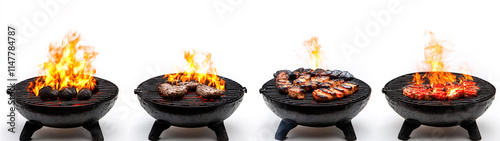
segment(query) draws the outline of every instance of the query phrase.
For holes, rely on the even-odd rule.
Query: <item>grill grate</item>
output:
[[[388,82],[384,87],[382,91],[391,98],[408,103],[416,104],[421,105],[442,106],[457,105],[463,105],[475,103],[487,100],[494,96],[496,89],[488,82],[478,77],[472,76],[477,85],[480,89],[478,92],[478,96],[469,98],[464,98],[456,100],[438,101],[440,100],[415,100],[403,95],[402,88],[412,82],[413,76],[414,73],[411,73],[398,77]],[[426,72],[419,72],[420,75],[424,75]],[[456,73],[452,74],[459,76],[462,74]]]
[[[264,84],[260,91],[263,95],[273,100],[274,101],[291,105],[300,106],[333,106],[344,105],[346,104],[355,102],[368,98],[370,93],[371,93],[371,88],[364,82],[358,79],[356,79],[350,80],[359,84],[359,90],[352,94],[353,95],[346,96],[340,99],[332,100],[334,101],[323,102],[319,102],[315,101],[312,95],[312,92],[308,92],[305,97],[305,98],[300,100],[291,98],[287,94],[283,94],[279,93],[279,91],[276,87],[275,79],[273,78]]]
[[[15,97],[18,102],[24,103],[30,105],[38,106],[57,107],[68,107],[83,106],[90,105],[101,102],[108,101],[113,98],[118,94],[118,89],[116,85],[109,81],[97,77],[93,77],[96,79],[97,83],[98,92],[92,95],[91,99],[82,101],[75,99],[67,101],[54,100],[50,101],[43,101],[33,93],[27,91],[27,87],[29,84],[29,82],[33,82],[38,77],[34,77],[23,81],[16,85],[15,90]]]
[[[230,79],[224,77],[218,76],[225,81],[226,89],[220,98],[208,100],[203,99],[196,94],[196,92],[190,92],[183,97],[182,99],[178,100],[174,100],[161,97],[160,93],[158,91],[158,85],[167,81],[163,79],[164,75],[159,75],[161,76],[154,77],[145,81],[139,85],[135,92],[139,96],[145,100],[150,101],[157,104],[170,106],[183,107],[194,107],[192,108],[201,107],[207,107],[216,106],[227,103],[232,102],[241,98],[246,89],[236,82]]]

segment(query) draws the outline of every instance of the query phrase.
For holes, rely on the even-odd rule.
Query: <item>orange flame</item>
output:
[[[428,33],[430,36],[430,40],[428,46],[425,47],[425,61],[424,61],[427,65],[427,66],[431,68],[431,72],[426,74],[427,75],[423,76],[428,78],[431,85],[436,84],[445,84],[449,82],[455,82],[456,80],[456,76],[451,73],[446,71],[446,68],[444,64],[444,54],[446,50],[442,45],[443,41],[436,39],[435,34],[429,31]]]
[[[442,46],[447,41],[439,40],[435,37],[434,32],[428,31],[426,34],[430,36],[430,40],[428,44],[424,50],[424,55],[425,59],[424,63],[426,67],[431,72],[428,72],[422,77],[417,73],[415,74],[413,79],[413,83],[417,84],[421,84],[426,80],[421,80],[421,78],[428,78],[430,85],[439,84],[445,84],[455,82],[457,81],[455,75],[447,71],[444,63],[445,57],[444,58],[445,53],[449,51]],[[472,76],[464,73],[463,72],[464,78],[460,78],[460,81],[468,80],[472,80]]]
[[[311,37],[311,39],[307,41],[304,42],[304,45],[307,49],[309,53],[309,59],[310,57],[309,63],[309,67],[315,69],[321,67],[321,63],[322,54],[320,48],[321,50],[321,45],[318,44],[318,37]]]
[[[59,46],[55,43],[51,43],[49,47],[49,60],[43,63],[43,73],[45,74],[37,78],[34,83],[32,81],[27,88],[28,92],[33,92],[37,96],[40,89],[46,86],[50,86],[54,89],[60,90],[69,87],[74,87],[78,91],[85,88],[92,90],[94,89],[96,82],[93,76],[97,70],[91,66],[91,64],[97,55],[98,53],[95,52],[92,47],[78,44],[80,40],[80,35],[75,32],[70,32],[61,43]],[[77,55],[83,55],[80,59]]]
[[[418,72],[413,75],[414,76],[413,81],[414,84],[423,84],[425,80],[422,80],[422,78]]]
[[[180,72],[173,74],[167,74],[163,77],[166,78],[168,77],[167,81],[175,82],[178,80],[183,81],[181,82],[189,81],[193,80],[198,82],[201,84],[207,84],[208,86],[212,86],[220,90],[224,90],[225,88],[225,81],[219,78],[217,74],[216,68],[214,66],[212,61],[211,60],[211,53],[206,53],[208,54],[197,52],[194,50],[190,51],[184,51],[184,58],[187,62],[187,66],[183,72],[178,71]],[[195,58],[197,54],[199,54],[204,55],[205,59],[204,60],[201,64],[196,61]]]

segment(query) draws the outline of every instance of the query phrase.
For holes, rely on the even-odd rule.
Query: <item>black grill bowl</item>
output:
[[[92,133],[93,140],[103,140],[102,134],[98,122],[98,120],[104,116],[113,106],[117,98],[118,90],[117,86],[107,80],[96,77],[95,78],[98,84],[97,86],[98,92],[94,94],[90,100],[81,101],[77,100],[63,101],[43,101],[34,94],[27,91],[27,87],[29,83],[34,81],[37,77],[33,77],[16,84],[15,89],[8,90],[8,93],[14,95],[15,99],[15,106],[19,113],[28,120],[25,125],[21,134],[20,140],[31,140],[31,137],[34,132],[44,126],[59,128],[70,128],[82,126]]]
[[[481,138],[480,134],[475,121],[479,117],[490,107],[495,95],[495,87],[488,82],[480,78],[473,76],[474,80],[480,88],[478,92],[478,96],[470,98],[446,101],[432,100],[414,100],[403,95],[402,88],[412,82],[414,72],[396,78],[390,81],[384,86],[383,91],[390,106],[401,116],[406,119],[399,134],[398,139],[407,140],[412,131],[420,126],[421,124],[430,126],[441,127],[446,127],[459,125],[468,130],[471,140],[480,140]],[[458,73],[452,73],[458,77],[462,75]],[[426,72],[418,72],[423,76]]]
[[[213,130],[214,130],[217,136],[218,140],[228,140],[223,121],[229,117],[237,108],[242,101],[243,95],[246,91],[246,89],[236,82],[224,77],[218,76],[226,82],[226,89],[221,98],[210,101],[204,100],[200,98],[194,93],[189,93],[179,100],[172,100],[161,97],[157,87],[160,83],[167,82],[163,79],[164,75],[161,75],[147,80],[140,84],[135,90],[141,105],[156,121],[150,133],[149,138],[151,140],[159,140],[159,136],[164,130],[168,129],[171,125],[181,127],[186,127],[190,128],[207,126]]]
[[[313,98],[311,93],[306,94],[305,99],[299,100],[294,99],[285,94],[280,94],[275,85],[275,80],[271,79],[263,85],[260,91],[267,106],[278,116],[283,119],[282,120],[274,139],[281,140],[286,139],[286,133],[298,125],[301,125],[313,127],[326,127],[335,125],[343,131],[347,140],[356,140],[354,129],[352,128],[351,119],[355,117],[366,105],[368,101],[371,92],[371,88],[364,82],[358,79],[354,79],[353,81],[359,84],[360,87],[358,91],[351,95],[340,99],[327,102],[316,102]]]

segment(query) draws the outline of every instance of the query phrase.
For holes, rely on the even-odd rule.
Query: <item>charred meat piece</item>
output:
[[[359,85],[358,87],[357,83],[351,81],[347,81],[349,82],[346,82],[340,85],[341,88],[348,89],[346,93],[345,91],[345,95],[347,96],[352,94],[356,92],[359,88]]]
[[[334,83],[334,81],[333,80],[329,80],[331,81],[323,82],[317,85],[321,88],[328,88],[333,87]]]
[[[353,88],[352,89],[354,90],[354,92],[358,90],[359,90],[359,86],[356,82],[350,81],[346,81],[348,82],[342,83],[349,86]]]
[[[338,98],[343,98],[345,94],[345,93],[338,89],[334,88],[328,88],[328,90],[330,90],[334,96],[336,96]]]
[[[298,86],[293,86],[288,89],[288,94],[291,98],[298,99],[304,99],[306,94],[306,91],[301,88]]]
[[[291,82],[287,79],[276,79],[276,83],[277,85],[280,84],[291,84]]]
[[[342,91],[343,93],[344,91],[344,95],[347,96],[348,96],[354,93],[355,92],[354,88],[350,86],[345,84],[341,84],[340,86],[334,87],[337,89]]]
[[[58,96],[58,90],[52,89],[52,87],[50,86],[46,86],[42,88],[39,91],[39,97],[43,100],[57,100]]]
[[[446,100],[448,98],[445,87],[443,84],[434,84],[432,85],[431,86],[431,96],[433,99],[440,100]]]
[[[304,69],[301,74],[303,75],[308,74],[312,74],[310,73],[314,72],[314,70],[310,68],[306,68],[308,69]]]
[[[456,83],[451,83],[446,86],[447,98],[450,100],[455,100],[461,98],[464,94],[463,88],[458,84]]]
[[[90,99],[92,95],[92,91],[89,89],[84,88],[86,89],[81,89],[77,94],[77,99],[80,100],[86,100]]]
[[[301,85],[299,86],[306,91],[311,91],[318,88],[318,85],[319,83],[315,81],[307,81]]]
[[[76,88],[72,87],[67,87],[69,88],[65,88],[61,90],[58,92],[58,96],[60,100],[72,100],[72,99],[77,97],[77,93]]]
[[[196,91],[198,95],[199,95],[204,99],[213,99],[221,97],[224,91],[220,90],[210,86],[206,85],[201,85],[197,87],[196,86]]]
[[[476,82],[472,81],[463,81],[461,84],[462,86],[467,87],[472,86],[476,86]]]
[[[183,86],[180,86],[172,85],[168,83],[161,83],[158,87],[158,91],[160,92],[162,97],[175,99],[180,98],[182,98],[187,92],[187,88]]]
[[[313,98],[317,101],[322,102],[329,101],[333,100],[337,98],[333,93],[333,92],[325,88],[319,88],[321,89],[317,89],[312,92]]]
[[[432,96],[431,94],[432,94],[430,90],[428,85],[420,84],[410,84],[412,85],[408,85],[404,87],[403,88],[403,93],[406,97],[407,96],[412,99],[423,100],[430,100]]]
[[[287,89],[291,87],[292,85],[290,81],[289,82],[288,78],[276,78],[276,85],[277,89],[281,92],[279,93],[285,94],[287,93]]]
[[[340,78],[346,80],[352,80],[354,77],[352,74],[347,71],[343,71],[340,75],[341,76],[337,76]]]
[[[473,88],[469,88],[467,89],[463,89],[465,99],[466,98],[473,97],[477,96],[477,91],[478,89]]]
[[[305,69],[303,68],[299,68],[295,70],[290,74],[290,78],[293,79],[297,79],[301,74],[301,72]]]
[[[184,87],[188,89],[186,90],[196,90],[196,87],[202,84],[198,83],[200,82],[192,81],[184,81],[186,82],[181,82],[177,84],[180,86],[184,86]]]
[[[324,72],[325,76],[331,76],[331,75],[333,71],[331,70],[325,70]]]
[[[288,93],[288,89],[294,85],[288,84],[277,84],[277,88],[281,94],[287,94]]]
[[[293,83],[295,85],[302,85],[308,81],[309,81],[309,80],[311,76],[308,74],[303,75],[299,76],[299,78],[295,79]]]
[[[273,76],[277,79],[287,79],[289,78],[289,74],[290,75],[293,73],[289,70],[280,70],[273,74]]]
[[[479,89],[479,88],[476,84],[476,82],[472,81],[464,81],[461,83],[464,94],[465,99],[466,98],[473,97],[477,96],[477,92]]]
[[[327,75],[324,69],[318,68],[312,72],[311,75],[318,76],[326,76]]]
[[[344,83],[344,80],[342,79],[333,79],[335,80],[330,80],[319,84],[319,87],[326,88],[335,87],[339,86]]]
[[[339,77],[342,73],[342,71],[338,70],[333,70],[331,74],[330,75],[332,79],[336,79],[339,78]]]
[[[445,100],[447,99],[447,95],[445,91],[434,91],[431,93],[431,97],[436,100]]]
[[[325,76],[314,76],[316,77],[312,77],[311,80],[312,81],[314,81],[320,83],[328,81],[330,78],[331,77]]]

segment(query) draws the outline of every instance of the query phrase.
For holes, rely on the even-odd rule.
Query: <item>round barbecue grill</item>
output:
[[[241,102],[244,94],[246,92],[246,88],[241,86],[239,83],[227,78],[218,76],[225,81],[225,90],[222,96],[216,99],[203,99],[196,94],[196,92],[191,92],[187,94],[181,99],[170,99],[161,97],[161,96],[158,90],[158,85],[167,81],[163,79],[164,75],[161,75],[147,80],[141,83],[135,91],[142,107],[156,120],[149,135],[149,140],[158,140],[161,133],[172,125],[180,127],[202,127],[207,126],[215,132],[218,140],[223,141],[228,140],[228,138],[223,122],[226,119],[234,112]]]
[[[23,81],[15,85],[14,89],[9,89],[7,93],[15,96],[15,106],[18,111],[22,115],[28,120],[25,124],[20,136],[20,141],[26,141],[31,140],[31,137],[35,131],[45,126],[59,128],[70,128],[82,126],[91,132],[92,137],[94,141],[101,141],[104,139],[100,128],[98,120],[104,116],[112,107],[117,99],[118,89],[116,85],[109,81],[101,78],[95,77],[97,85],[95,92],[89,100],[77,100],[75,99],[67,101],[61,101],[57,100],[51,101],[45,101],[41,99],[33,93],[27,91],[27,87],[30,82],[34,82],[37,77],[34,77]]]
[[[483,114],[490,106],[494,98],[496,89],[492,84],[478,77],[472,76],[477,85],[480,89],[477,93],[477,97],[463,98],[456,100],[438,101],[440,100],[415,100],[405,96],[403,94],[402,88],[412,82],[414,72],[396,78],[388,82],[384,87],[382,91],[385,94],[390,106],[400,115],[405,119],[405,120],[398,136],[399,139],[403,140],[407,140],[412,131],[417,128],[422,124],[430,126],[441,127],[446,127],[459,125],[467,130],[471,140],[480,140],[481,137],[475,120]],[[459,76],[462,74],[456,73],[452,74]],[[423,76],[426,72],[419,72]]]
[[[351,80],[359,84],[359,90],[349,96],[339,99],[327,102],[316,102],[310,92],[307,93],[305,99],[298,100],[292,98],[285,94],[281,94],[276,87],[275,79],[271,79],[263,85],[260,91],[268,107],[278,116],[283,119],[282,120],[275,135],[275,139],[280,140],[284,140],[289,131],[299,125],[314,127],[319,127],[336,126],[342,130],[347,140],[356,140],[356,136],[350,120],[355,117],[366,105],[368,101],[371,92],[371,88],[364,82],[358,79]]]

